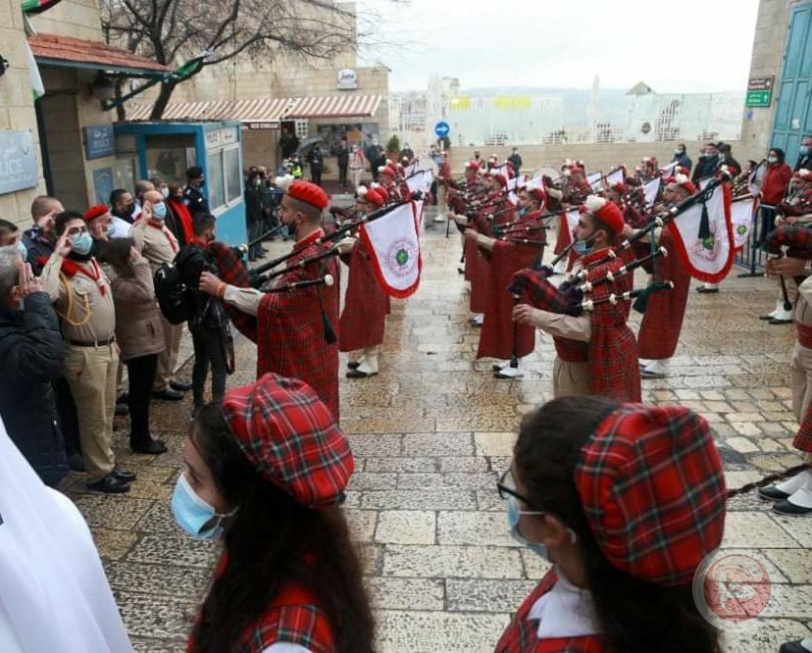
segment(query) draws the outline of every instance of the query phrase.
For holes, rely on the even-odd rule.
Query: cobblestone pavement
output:
[[[474,362],[478,333],[468,325],[467,296],[458,272],[459,237],[444,239],[445,224],[433,224],[429,218],[424,242],[424,265],[421,289],[410,299],[392,303],[380,376],[362,380],[341,380],[342,422],[358,461],[345,509],[363,553],[378,623],[380,652],[490,652],[513,611],[543,573],[546,563],[513,543],[507,532],[505,508],[495,492],[495,478],[508,464],[515,432],[522,413],[551,398],[551,368],[554,352],[550,338],[541,338],[534,355],[522,362],[526,374],[522,380],[494,380],[489,361]],[[692,294],[678,353],[669,379],[643,382],[645,401],[656,403],[680,402],[704,414],[714,427],[726,466],[728,485],[734,488],[800,462],[790,443],[797,425],[791,412],[786,368],[793,335],[788,327],[768,326],[756,318],[774,305],[774,286],[765,279],[726,280],[719,295]],[[189,539],[175,526],[167,506],[181,463],[179,453],[188,424],[189,400],[179,405],[157,403],[153,417],[157,432],[166,439],[171,451],[154,459],[127,453],[127,422],[120,422],[116,445],[120,462],[140,474],[128,497],[84,494],[81,474],[72,478],[71,493],[90,524],[137,651],[183,652],[185,636],[209,577],[218,546]],[[769,605],[753,627],[742,626],[727,635],[726,650],[738,653],[776,651],[782,641],[812,635],[812,560],[805,549],[812,547],[812,518],[788,518],[771,513],[770,506],[751,494],[730,502],[724,547],[760,555],[774,585]],[[238,348],[238,371],[229,381],[231,386],[254,380],[255,349],[244,340]],[[288,246],[276,242],[274,252]]]

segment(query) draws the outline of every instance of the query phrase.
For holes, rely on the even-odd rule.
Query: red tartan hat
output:
[[[222,411],[229,428],[249,462],[261,476],[292,496],[296,501],[308,507],[317,507],[338,504],[354,470],[354,461],[347,438],[336,424],[331,412],[309,385],[300,380],[267,373],[255,383],[228,391],[223,400]]]
[[[110,209],[106,205],[102,204],[100,205],[95,205],[91,207],[84,213],[83,218],[87,223],[110,212]]]
[[[600,549],[612,565],[634,577],[670,587],[689,584],[703,559],[720,545],[724,529],[726,490],[723,469],[708,423],[693,411],[681,406],[646,406],[639,404],[624,404],[602,420],[581,451],[575,468],[574,479],[590,527]]]
[[[587,197],[585,203],[580,207],[580,211],[591,215],[610,229],[616,234],[622,232],[625,225],[625,221],[621,210],[615,203],[594,195]]]
[[[311,205],[322,210],[327,207],[329,200],[328,196],[322,188],[313,183],[301,180],[298,180],[291,183],[287,189],[287,193],[290,197]]]

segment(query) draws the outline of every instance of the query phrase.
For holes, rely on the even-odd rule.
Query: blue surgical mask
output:
[[[219,539],[223,534],[222,519],[235,515],[238,509],[226,514],[218,514],[214,508],[196,494],[183,473],[181,474],[176,484],[171,501],[171,511],[176,522],[183,530],[196,539],[209,540]]]
[[[80,255],[86,255],[90,253],[93,243],[93,239],[89,232],[86,231],[71,237],[71,250]]]
[[[510,496],[507,498],[508,512],[508,520],[510,533],[514,540],[526,547],[544,559],[549,561],[549,552],[544,544],[529,541],[519,532],[519,522],[521,514],[532,515],[540,515],[545,513],[534,511],[520,511],[519,502],[516,497]]]
[[[164,202],[160,202],[153,206],[153,214],[156,219],[162,220],[166,217],[167,213],[167,207]]]
[[[580,256],[584,256],[591,252],[592,248],[588,242],[584,240],[580,240],[575,242],[573,246],[573,250]]]
[[[17,244],[17,248],[22,258],[23,262],[27,261],[27,257],[28,251],[26,245],[21,241]]]

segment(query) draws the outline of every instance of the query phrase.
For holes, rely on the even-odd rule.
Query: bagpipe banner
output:
[[[587,181],[595,192],[599,191],[602,187],[603,173],[601,172],[597,172],[587,175]]]
[[[644,184],[645,197],[647,206],[653,206],[659,193],[662,179],[660,176]]]
[[[559,218],[558,236],[555,248],[555,254],[559,254],[565,248],[571,244],[573,232],[577,226],[580,216],[580,212],[578,208],[567,211],[562,211]]]
[[[382,216],[361,225],[359,235],[370,254],[376,276],[383,289],[388,295],[399,298],[404,298],[413,294],[419,286],[422,263],[414,203],[399,204]]]
[[[746,197],[741,199],[733,201],[731,205],[731,220],[733,232],[734,246],[735,251],[741,249],[747,242],[751,233],[753,226],[754,217],[758,211],[759,203],[758,198]]]
[[[419,170],[406,177],[406,183],[409,189],[413,193],[418,192],[425,194],[429,192],[434,178],[433,172],[430,170]]]
[[[660,171],[662,176],[667,178],[672,175],[675,169],[679,165],[679,161],[675,161],[663,167]]]
[[[606,188],[610,188],[616,184],[625,182],[626,172],[625,167],[621,166],[621,167],[609,173],[605,176],[604,181]]]
[[[668,225],[676,244],[677,253],[689,274],[698,280],[710,283],[717,283],[726,277],[733,263],[734,243],[731,216],[731,192],[729,184],[723,183],[712,187],[698,193],[696,202],[686,210],[678,214]]]
[[[413,211],[414,217],[417,233],[419,238],[420,231],[420,227],[422,223],[424,208],[424,200],[413,200],[411,203],[413,207]]]

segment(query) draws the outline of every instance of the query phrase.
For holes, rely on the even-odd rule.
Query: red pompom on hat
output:
[[[620,209],[615,203],[594,195],[590,195],[586,199],[585,203],[581,206],[580,211],[589,214],[612,230],[615,234],[619,234],[623,229],[625,225],[625,221],[622,213]]]
[[[291,183],[287,189],[287,194],[291,197],[322,210],[327,207],[329,201],[329,197],[322,188],[313,183],[301,180],[298,180]]]
[[[574,472],[574,479],[588,523],[599,548],[613,566],[633,577],[669,587],[689,585],[702,561],[721,544],[724,528],[726,492],[723,468],[707,421],[692,411],[682,406],[646,406],[638,404],[624,404],[604,418],[582,448]]]
[[[695,194],[697,192],[697,188],[693,183],[687,176],[683,175],[676,175],[669,178],[666,182],[667,185],[674,184],[681,187],[685,190],[691,195]]]
[[[337,425],[331,412],[309,385],[299,380],[268,373],[252,384],[230,390],[223,397],[222,414],[239,447],[257,473],[306,507],[315,508],[339,504],[354,469],[354,461],[347,438]]]
[[[627,195],[630,191],[629,187],[625,183],[621,182],[617,182],[611,186],[611,190],[621,194],[622,195]]]
[[[87,223],[110,212],[110,208],[103,204],[91,206],[84,214],[83,218]]]

